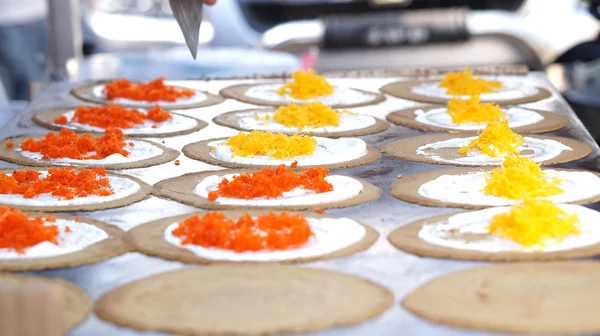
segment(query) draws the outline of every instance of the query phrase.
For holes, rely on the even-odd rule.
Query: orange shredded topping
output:
[[[298,161],[293,161],[290,166],[292,168],[296,168],[298,165]]]
[[[6,142],[6,148],[10,148],[9,149],[14,147],[14,144],[12,140],[8,139]]]
[[[496,234],[516,242],[526,247],[542,247],[548,243],[559,242],[563,240],[567,236],[580,233],[578,216],[575,214],[570,215],[551,201],[545,200],[526,200],[522,204],[512,207],[508,213],[501,213],[493,217],[488,228],[489,232]]]
[[[329,84],[324,76],[316,74],[314,70],[311,69],[305,72],[303,71],[295,71],[292,76],[292,81],[288,82],[278,89],[277,93],[281,96],[288,94],[291,98],[306,100],[324,96],[328,96],[334,93],[334,89],[332,85]]]
[[[66,158],[81,160],[95,160],[102,159],[114,154],[119,154],[128,157],[130,153],[124,149],[128,145],[132,147],[132,144],[126,144],[122,131],[115,129],[108,129],[103,136],[98,137],[88,134],[79,135],[72,131],[64,129],[57,134],[53,132],[47,133],[42,140],[37,141],[32,138],[26,139],[21,145],[21,150],[32,152],[41,153],[45,159]]]
[[[64,125],[68,123],[68,120],[66,116],[62,115],[53,120],[54,123],[57,124]]]
[[[0,194],[8,194],[23,195],[24,198],[33,198],[40,195],[49,194],[67,199],[72,199],[76,197],[85,197],[94,195],[103,196],[114,195],[105,168],[88,169],[84,169],[78,172],[71,168],[49,168],[47,176],[43,177],[40,171],[32,170],[15,170],[10,176],[4,173],[0,172]]]
[[[494,169],[485,175],[486,183],[484,190],[485,194],[516,200],[553,196],[565,192],[559,186],[562,181],[558,178],[552,178],[548,177],[542,171],[540,165],[528,158],[510,154],[506,157],[501,167]]]
[[[447,94],[453,96],[469,96],[478,95],[484,93],[489,93],[496,92],[502,87],[502,83],[498,81],[486,80],[479,77],[474,77],[472,69],[458,72],[448,72],[441,81],[439,87],[447,89]]]
[[[173,119],[171,113],[163,110],[159,105],[152,108],[145,113],[135,109],[128,109],[119,105],[109,105],[107,106],[80,106],[75,111],[71,122],[75,122],[106,129],[113,128],[129,129],[133,128],[137,125],[142,125],[146,121],[150,121],[156,123],[152,126],[158,126],[155,124]],[[66,124],[68,121],[64,115],[53,120],[58,124]]]
[[[502,112],[497,104],[491,103],[481,103],[480,100],[479,95],[474,95],[467,101],[460,99],[451,99],[447,105],[447,112],[450,116],[455,124],[474,123],[487,124],[505,119],[506,115]]]
[[[319,214],[323,214],[326,212],[322,209],[316,209],[312,211],[315,213]]]
[[[201,217],[195,214],[179,224],[177,228],[172,232],[174,236],[181,237],[183,245],[191,244],[230,250],[237,252],[268,250],[284,250],[301,247],[314,235],[305,217],[301,214],[289,214],[285,212],[278,214],[271,213],[262,215],[255,220],[248,214],[241,215],[235,222],[219,212],[210,212]]]
[[[312,154],[316,148],[317,142],[315,139],[305,135],[288,135],[281,133],[275,133],[259,131],[253,131],[249,133],[240,133],[227,139],[224,144],[229,146],[234,155],[244,157],[258,156],[259,155],[269,156],[276,159],[288,159],[300,156],[307,156]]]
[[[57,221],[54,217],[48,217],[50,216],[30,218],[18,209],[11,209],[5,206],[0,206],[0,248],[6,248],[10,250],[14,250],[19,254],[25,254],[25,249],[46,241],[55,244],[59,243],[57,240],[59,232],[57,225],[49,225],[45,224]]]
[[[505,154],[510,154],[517,153],[520,146],[524,145],[524,138],[520,135],[514,132],[509,128],[507,119],[502,121],[494,122],[490,124],[485,128],[479,132],[479,136],[464,147],[459,148],[458,152],[463,155],[465,155],[473,148],[479,149],[481,153],[491,157],[496,157]]]
[[[217,190],[209,192],[209,200],[213,201],[220,197],[229,197],[245,199],[250,199],[263,197],[270,198],[274,198],[281,197],[284,192],[288,192],[296,188],[301,188],[319,193],[329,192],[333,190],[333,186],[325,180],[329,173],[327,169],[322,167],[308,168],[297,172],[287,169],[283,164],[274,169],[270,167],[263,168],[262,170],[250,173],[243,173],[234,177],[231,181],[223,178],[219,185]]]
[[[279,107],[273,116],[267,116],[266,119],[273,119],[279,124],[281,124],[287,127],[295,127],[299,129],[308,128],[314,128],[330,126],[340,126],[340,113],[337,112],[329,106],[319,102],[302,103],[301,105],[293,104]]]
[[[105,85],[105,92],[108,99],[111,100],[118,98],[125,98],[130,100],[155,102],[159,101],[174,102],[181,98],[188,98],[192,97],[196,94],[194,90],[182,88],[177,88],[170,86],[166,86],[164,83],[164,77],[161,77],[146,83],[142,82],[138,83],[133,83],[126,79],[118,79]]]

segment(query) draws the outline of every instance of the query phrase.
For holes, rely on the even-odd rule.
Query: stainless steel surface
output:
[[[67,78],[67,62],[72,58],[78,59],[82,57],[82,36],[80,16],[80,0],[48,0],[48,18],[47,23],[48,27],[50,70],[51,80],[63,80]]]
[[[479,263],[416,257],[393,248],[386,239],[387,235],[396,228],[412,221],[431,216],[458,211],[454,209],[427,207],[400,201],[390,195],[389,187],[401,173],[405,179],[416,172],[447,168],[442,166],[404,161],[399,159],[385,157],[379,161],[368,165],[335,171],[341,174],[362,178],[382,188],[383,192],[381,199],[368,204],[342,209],[327,211],[327,215],[348,217],[362,222],[376,229],[381,235],[378,241],[368,250],[346,258],[308,263],[301,266],[332,269],[365,277],[391,289],[395,295],[396,304],[381,316],[356,326],[344,328],[335,328],[309,335],[320,336],[387,335],[391,336],[404,335],[499,335],[481,332],[463,330],[430,323],[409,313],[399,305],[400,300],[410,291],[437,276],[483,264]],[[95,265],[33,273],[43,276],[63,278],[82,287],[95,299],[115,287],[150,275],[189,266],[184,264],[146,256],[138,253],[130,253]],[[128,229],[145,222],[168,216],[192,212],[194,208],[156,197],[149,197],[143,201],[124,208],[77,214],[97,219]],[[560,166],[565,167],[598,170],[600,150],[566,103],[550,85],[542,73],[533,73],[528,75],[535,84],[551,89],[554,94],[553,98],[526,105],[533,108],[550,110],[568,116],[571,122],[569,126],[552,134],[579,139],[592,146],[592,154],[585,159]],[[5,128],[0,130],[1,137],[41,134],[47,131],[32,124],[30,118],[33,111],[58,106],[70,106],[81,103],[69,95],[68,89],[74,85],[54,84],[22,114]],[[149,168],[121,171],[153,184],[161,180],[189,172],[220,169],[182,156],[179,167],[171,163]],[[72,336],[139,335],[161,335],[157,333],[141,333],[109,324],[91,316],[84,324],[72,331]],[[235,131],[211,123],[209,127],[194,134],[155,140],[159,142],[164,140],[166,146],[180,150],[184,144],[209,138],[233,135]],[[396,125],[385,132],[363,137],[368,144],[378,148],[397,139],[424,133]],[[378,105],[353,109],[359,112],[383,118],[391,111],[417,105],[413,102],[391,98]],[[217,106],[195,110],[178,111],[209,121],[217,114],[238,109],[249,108],[247,104],[229,100]],[[340,78],[332,79],[333,83],[375,91],[384,84],[401,78],[388,78],[377,77],[360,79]],[[199,81],[173,82],[175,83],[216,93],[223,87],[244,81],[237,80]],[[0,167],[16,167],[12,164],[0,163]]]
[[[199,41],[200,27],[202,19],[203,0],[168,0],[174,15],[181,29],[188,47],[189,48],[193,58],[196,59]]]

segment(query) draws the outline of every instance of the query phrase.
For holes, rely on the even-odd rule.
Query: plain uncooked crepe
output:
[[[66,254],[51,257],[18,259],[0,259],[0,271],[9,271],[13,272],[28,271],[73,267],[100,262],[134,250],[131,246],[125,242],[124,238],[125,232],[116,226],[104,223],[96,220],[80,217],[78,220],[82,223],[92,225],[106,232],[109,237],[105,239],[86,247],[81,250]],[[73,216],[58,214],[31,213],[32,216],[51,216],[58,219],[75,220]]]
[[[102,319],[124,326],[140,330],[157,331],[189,335],[212,335],[216,334],[239,335],[262,335],[275,333],[306,332],[356,324],[379,315],[393,305],[393,294],[387,289],[361,278],[326,270],[271,264],[251,265],[221,264],[219,265],[192,267],[155,275],[117,288],[99,299],[95,308],[96,315]]]
[[[541,333],[566,334],[600,333],[600,321],[598,314],[600,307],[600,263],[593,261],[569,261],[565,262],[503,264],[475,268],[442,276],[425,284],[408,295],[402,302],[404,308],[430,321],[456,327],[510,333]]]
[[[48,302],[39,302],[39,307],[45,309],[52,307],[57,310],[53,313],[60,317],[60,321],[20,320],[27,318],[15,311],[13,318],[6,316],[0,316],[0,331],[13,334],[19,330],[23,333],[22,323],[52,323],[51,330],[60,334],[66,334],[68,330],[76,326],[85,320],[90,313],[93,305],[92,301],[82,289],[68,282],[58,279],[35,276],[1,273],[0,278],[0,288],[4,292],[3,300],[0,300],[0,310],[5,314],[13,309],[18,309],[18,300],[28,300],[22,306],[29,309],[33,308],[32,301],[39,300],[37,293],[43,293],[41,299],[52,300]],[[8,321],[1,322],[3,317],[7,317]],[[42,310],[36,313],[46,316]],[[39,330],[43,327],[38,326],[34,329]],[[22,325],[10,325],[16,322]],[[35,312],[29,312],[36,316]]]

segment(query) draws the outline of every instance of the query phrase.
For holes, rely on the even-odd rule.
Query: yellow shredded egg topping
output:
[[[450,100],[447,105],[447,112],[455,124],[474,123],[486,124],[505,119],[506,115],[502,112],[497,104],[491,103],[481,103],[479,95],[474,95],[469,100],[455,99]]]
[[[547,200],[526,200],[522,204],[512,207],[509,212],[496,215],[491,219],[488,229],[490,233],[498,235],[516,242],[526,247],[542,247],[550,242],[560,242],[567,236],[580,233],[579,226],[579,220],[576,214],[570,215],[552,202]]]
[[[301,105],[293,104],[279,107],[272,118],[278,123],[288,127],[295,127],[299,129],[308,128],[314,128],[330,126],[340,126],[340,113],[337,112],[329,106],[319,102],[302,103]],[[271,119],[271,117],[266,118]]]
[[[463,155],[465,155],[473,148],[479,149],[481,153],[492,157],[496,157],[505,154],[518,153],[518,148],[524,144],[524,138],[520,135],[514,132],[509,128],[507,120],[502,120],[490,124],[480,132],[478,137],[470,142],[466,146],[459,148],[458,152]]]
[[[312,69],[305,72],[303,71],[296,71],[293,73],[292,80],[278,89],[277,93],[281,96],[286,95],[286,94],[293,98],[297,99],[306,100],[333,94],[334,90],[333,86],[329,84],[324,76],[318,75]]]
[[[311,137],[303,135],[287,135],[280,133],[276,133],[257,131],[253,131],[249,133],[241,133],[226,140],[225,145],[229,146],[234,156],[249,157],[262,155],[284,160],[300,156],[308,156],[312,154],[316,148],[317,144],[316,140]]]
[[[485,176],[486,184],[483,191],[487,195],[502,197],[514,200],[522,200],[526,199],[553,196],[565,192],[559,186],[562,181],[558,178],[554,177],[548,177],[542,171],[541,167],[531,159],[512,154],[506,157],[501,167],[495,168]]]
[[[501,87],[502,89],[502,83],[498,81],[486,80],[479,77],[474,77],[471,69],[458,72],[448,72],[441,81],[439,87],[447,89],[447,94],[453,96],[471,96],[486,93],[498,92]]]

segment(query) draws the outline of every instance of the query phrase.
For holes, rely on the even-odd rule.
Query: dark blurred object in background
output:
[[[29,83],[45,80],[46,62],[46,32],[45,19],[47,11],[46,0],[0,0],[0,78],[3,83],[7,96],[12,100],[29,100]]]

